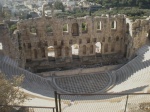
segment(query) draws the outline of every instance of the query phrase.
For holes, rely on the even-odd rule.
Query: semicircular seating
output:
[[[150,85],[150,48],[149,46],[145,46],[137,52],[137,56],[129,62],[117,70],[113,71],[114,72],[102,73],[97,73],[82,75],[69,76],[61,77],[55,77],[53,81],[49,80],[48,80],[28,71],[18,67],[18,64],[7,56],[0,55],[0,62],[1,62],[0,66],[0,70],[4,73],[5,73],[8,78],[12,78],[13,77],[11,76],[24,74],[25,78],[23,83],[22,86],[23,88],[29,90],[29,91],[41,94],[48,96],[53,96],[53,93],[55,89],[68,93],[95,93],[108,91],[109,92],[126,92],[131,90],[135,90],[134,92],[136,92],[136,88],[145,87]]]

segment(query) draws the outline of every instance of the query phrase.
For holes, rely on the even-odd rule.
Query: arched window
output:
[[[47,25],[46,28],[46,32],[48,36],[53,35],[53,30],[51,25]]]
[[[101,44],[102,43],[98,42],[94,45],[96,46],[95,51],[97,53],[101,53]]]
[[[74,44],[70,47],[72,47],[72,55],[79,55],[79,45],[78,44]]]
[[[0,43],[0,50],[3,50],[3,46],[1,42]]]
[[[55,57],[54,46],[49,46],[48,49],[48,57]]]
[[[79,28],[78,23],[73,23],[72,26],[72,35],[75,36],[79,36]]]
[[[64,24],[63,27],[63,32],[68,32],[68,24]]]
[[[91,45],[90,48],[90,54],[93,54],[93,45]]]
[[[108,44],[105,44],[104,48],[104,52],[108,52]]]
[[[65,47],[65,56],[69,56],[69,48],[67,47]]]
[[[85,56],[86,52],[86,45],[83,45],[83,53]]]
[[[88,27],[86,23],[82,23],[82,33],[87,33],[88,29]]]
[[[111,28],[114,29],[118,28],[117,27],[117,22],[115,21],[114,20],[111,24]]]
[[[37,32],[35,26],[31,26],[30,28],[30,32],[33,34],[36,34]]]
[[[97,30],[101,30],[102,26],[101,28],[101,21],[100,21],[98,22],[97,23]]]

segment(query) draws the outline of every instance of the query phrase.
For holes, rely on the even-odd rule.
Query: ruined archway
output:
[[[47,49],[47,54],[48,52],[47,56],[48,54],[48,60],[50,61],[55,60],[55,50],[54,46],[49,46]]]
[[[70,47],[72,47],[72,55],[79,55],[79,45],[78,44],[74,44]]]
[[[102,26],[101,21],[97,22],[97,30],[101,30]]]
[[[79,58],[79,45],[78,44],[74,44],[71,46],[72,50],[72,58],[74,59]]]
[[[79,36],[79,27],[78,23],[73,23],[72,26],[72,36]]]
[[[55,57],[55,55],[54,46],[49,46],[48,49],[48,57]]]
[[[0,43],[0,50],[3,50],[3,46],[1,42]]]
[[[82,33],[87,33],[88,31],[88,27],[87,23],[83,22],[82,25]]]
[[[117,22],[116,21],[112,21],[111,25],[111,29],[116,29],[117,27]]]
[[[98,41],[95,45],[95,50],[96,56],[101,56],[101,43],[99,42]]]

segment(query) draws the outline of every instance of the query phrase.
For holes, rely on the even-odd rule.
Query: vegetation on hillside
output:
[[[82,9],[76,9],[72,11],[68,11],[60,14],[55,15],[58,17],[64,17],[69,16],[78,17],[82,17],[87,15],[91,15],[95,16],[95,15],[99,16],[103,14],[109,14],[113,15],[120,14],[124,14],[128,16],[130,18],[134,20],[140,18],[146,18],[143,16],[150,16],[150,0],[86,0],[93,3],[97,3],[102,5],[102,7],[97,11],[90,11],[90,8],[85,10],[81,8]]]
[[[98,3],[107,8],[114,7],[136,7],[144,9],[150,9],[150,0],[88,0],[86,1]]]

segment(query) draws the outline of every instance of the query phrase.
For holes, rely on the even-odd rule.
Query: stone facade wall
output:
[[[48,17],[44,17],[26,20],[24,21],[20,21],[18,24],[18,29],[21,36],[22,50],[22,60],[42,60],[48,60],[48,46],[52,46],[54,47],[55,57],[55,61],[61,62],[62,61],[68,63],[68,62],[72,62],[73,58],[72,52],[72,48],[71,46],[75,44],[79,45],[79,52],[78,56],[80,59],[80,61],[84,61],[89,60],[90,57],[96,57],[96,43],[99,42],[101,43],[101,52],[99,53],[101,56],[115,54],[123,55],[125,53],[124,48],[124,43],[126,31],[122,28],[126,27],[125,21],[125,17],[122,15],[118,15],[116,16],[92,17],[72,18],[62,18]],[[63,27],[66,25],[67,27],[67,31],[63,31]],[[49,28],[50,26],[51,30],[49,33],[47,30],[48,26]],[[33,30],[34,28],[34,32],[30,31]]]
[[[79,68],[83,65],[99,64],[102,66],[117,62],[119,60],[125,58],[132,59],[135,55],[136,50],[145,44],[149,44],[150,38],[150,18],[139,20],[134,21],[134,22],[127,18],[123,15],[114,15],[116,16],[102,15],[104,16],[89,17],[89,16],[77,18],[68,17],[68,18],[45,17],[45,16],[38,18],[31,19],[25,20],[20,20],[17,25],[17,30],[10,37],[9,31],[6,25],[1,25],[0,41],[2,42],[4,51],[6,55],[10,55],[14,59],[18,60],[20,66],[24,68],[26,67],[29,69],[36,68],[34,69],[57,68],[67,66],[68,68],[71,66],[78,66],[75,68]],[[78,49],[78,53],[74,55],[73,45]],[[48,54],[52,51],[53,56]],[[99,49],[97,46],[99,43]]]

